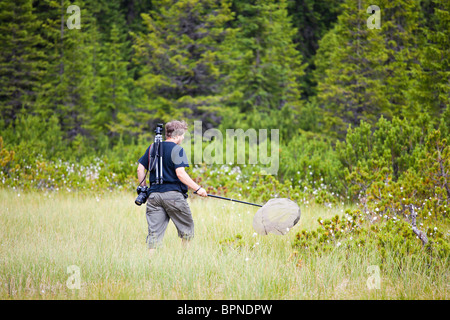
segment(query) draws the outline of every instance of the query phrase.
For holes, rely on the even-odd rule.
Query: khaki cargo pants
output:
[[[178,231],[178,236],[183,239],[190,240],[194,237],[194,224],[191,212],[187,201],[181,192],[173,191],[169,191],[161,193],[157,192],[151,193],[147,201],[146,211],[146,215],[148,226],[148,234],[146,242],[147,242],[149,248],[155,248],[161,244],[170,219],[172,220]]]

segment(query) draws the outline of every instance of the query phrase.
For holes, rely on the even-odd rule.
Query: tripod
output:
[[[162,130],[163,124],[158,124],[155,130],[156,135],[154,143],[150,149],[149,154],[149,173],[155,168],[156,180],[156,184],[163,184],[163,149]],[[153,150],[155,150],[155,154],[153,158],[151,155]]]
[[[148,173],[155,169],[156,177],[156,184],[163,184],[163,151],[162,130],[163,124],[158,124],[155,131],[156,135],[154,144],[151,145],[149,149],[148,160],[149,158],[149,164],[144,176],[137,189],[138,196],[135,201],[136,205],[141,205],[146,202],[149,195],[149,188],[146,186],[141,186],[142,182],[146,179]],[[152,152],[154,149],[154,156],[152,156]],[[151,181],[149,181],[149,182],[151,186]]]

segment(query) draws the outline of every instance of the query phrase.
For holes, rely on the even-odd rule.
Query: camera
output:
[[[149,188],[146,186],[139,186],[138,185],[137,190],[138,195],[135,201],[135,204],[139,206],[146,202],[149,196]]]
[[[155,132],[157,135],[161,135],[163,130],[163,125],[164,124],[161,123],[157,124],[157,126],[155,130]]]

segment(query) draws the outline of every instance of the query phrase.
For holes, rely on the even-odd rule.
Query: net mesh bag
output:
[[[261,235],[267,235],[269,232],[277,235],[285,235],[300,219],[301,212],[299,206],[292,200],[285,198],[278,198],[270,200],[256,212],[253,221],[253,227],[256,232]]]

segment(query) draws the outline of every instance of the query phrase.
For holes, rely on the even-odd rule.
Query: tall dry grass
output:
[[[379,262],[375,253],[363,248],[358,252],[349,252],[341,248],[321,256],[311,255],[307,260],[295,255],[291,245],[298,230],[315,228],[318,216],[325,218],[341,213],[342,207],[330,208],[312,205],[301,205],[302,215],[299,223],[285,236],[255,236],[251,224],[256,207],[215,199],[201,199],[195,196],[189,198],[195,222],[195,238],[187,248],[183,246],[172,223],[168,227],[162,247],[150,259],[145,243],[147,228],[144,208],[134,205],[134,193],[109,193],[101,196],[66,193],[51,193],[33,192],[19,194],[13,190],[0,190],[0,299],[448,299],[449,281],[447,266],[442,266],[442,272],[430,274],[421,262],[407,263],[400,269],[381,269],[380,289],[368,289],[367,281],[370,275],[367,268]],[[80,289],[69,289],[67,282],[71,274],[66,268],[73,265],[80,269]],[[395,251],[387,255],[395,266]],[[233,240],[237,234],[242,236],[240,242]]]

